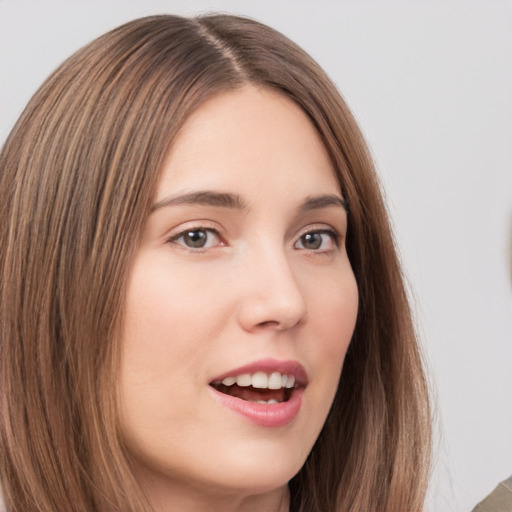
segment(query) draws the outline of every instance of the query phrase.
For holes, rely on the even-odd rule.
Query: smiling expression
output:
[[[347,215],[340,187],[327,152],[307,116],[293,102],[275,91],[248,87],[214,96],[194,112],[174,141],[161,176],[154,203],[130,274],[121,360],[121,428],[137,472],[145,479],[149,492],[162,501],[166,491],[177,501],[179,496],[245,496],[275,492],[299,471],[321,430],[333,400],[356,319],[358,298],[356,282],[345,250]]]

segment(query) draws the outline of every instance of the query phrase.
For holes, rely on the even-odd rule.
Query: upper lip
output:
[[[253,374],[257,372],[263,372],[270,374],[277,371],[283,375],[291,375],[295,376],[296,386],[305,387],[308,383],[307,373],[303,365],[296,361],[289,360],[283,361],[272,359],[262,359],[227,371],[217,376],[211,380],[211,383],[217,383],[228,377],[234,377],[245,374]]]

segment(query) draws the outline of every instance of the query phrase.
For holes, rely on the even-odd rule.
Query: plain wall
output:
[[[501,480],[512,474],[512,296],[511,292],[512,196],[512,3],[508,1],[377,1],[339,2],[286,0],[202,1],[112,0],[106,1],[0,0],[0,143],[4,140],[22,109],[39,84],[65,57],[98,35],[134,17],[163,12],[190,14],[207,11],[227,11],[252,16],[285,33],[312,54],[334,79],[357,117],[372,149],[383,183],[409,283],[437,404],[436,453],[428,511],[468,511]]]

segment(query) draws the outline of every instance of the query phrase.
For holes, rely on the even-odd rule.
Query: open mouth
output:
[[[250,402],[272,405],[288,401],[292,395],[293,391],[296,387],[296,380],[294,375],[288,375],[277,372],[273,372],[268,374],[264,372],[257,372],[252,374],[243,374],[235,376],[229,376],[219,381],[213,381],[210,385],[221,393]]]

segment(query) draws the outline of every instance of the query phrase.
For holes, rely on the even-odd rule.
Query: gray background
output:
[[[436,401],[436,457],[428,505],[428,511],[467,511],[500,481],[512,473],[512,297],[511,290],[512,174],[512,3],[508,1],[374,1],[342,2],[284,0],[276,1],[188,1],[158,0],[61,1],[0,0],[0,143],[4,140],[22,109],[41,81],[68,55],[93,38],[129,19],[157,12],[192,13],[208,11],[227,11],[252,16],[282,31],[310,52],[335,80],[358,119],[372,149],[382,179],[407,275]]]

